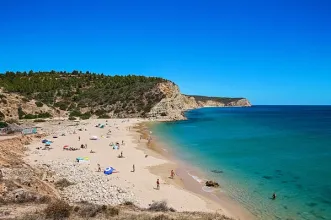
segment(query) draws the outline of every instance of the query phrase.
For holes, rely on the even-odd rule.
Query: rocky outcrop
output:
[[[205,107],[218,107],[235,106],[242,107],[251,106],[250,102],[244,98],[221,98],[213,97],[195,96],[185,95],[181,94],[178,86],[171,82],[167,82],[163,83],[159,83],[156,88],[165,96],[162,100],[155,105],[147,115],[150,117],[154,117],[165,120],[181,120],[185,119],[184,111],[192,109],[200,108]]]
[[[36,101],[37,100],[30,100],[25,97],[18,94],[12,93],[4,93],[0,88],[0,120],[8,120],[12,119],[16,120],[20,118],[19,117],[18,109],[21,108],[24,113],[34,115],[42,113],[48,113],[53,116],[59,115],[61,111],[58,111],[54,108],[52,108],[44,104],[40,107],[37,106]]]

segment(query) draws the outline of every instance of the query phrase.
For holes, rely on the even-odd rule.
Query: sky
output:
[[[255,105],[290,104],[307,104],[322,105],[331,104],[331,1],[311,0],[290,1],[276,0],[261,1],[251,0],[202,0],[198,1],[176,0],[141,0],[137,1],[121,0],[51,0],[0,0],[0,71],[77,70],[108,74],[133,74],[162,77],[173,81],[180,86],[182,93],[189,94],[215,96],[246,97]]]

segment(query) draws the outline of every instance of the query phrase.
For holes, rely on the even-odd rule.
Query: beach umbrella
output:
[[[115,169],[111,167],[107,167],[104,171],[104,174],[108,175],[112,174]]]
[[[48,140],[45,144],[46,146],[50,146],[51,144],[50,140],[49,142]]]
[[[63,149],[68,149],[69,147],[70,146],[67,145],[63,146]]]
[[[99,138],[97,136],[93,136],[89,139],[92,140],[97,140]]]
[[[47,141],[49,140],[45,139],[41,141],[43,142],[41,143],[44,143],[49,142]]]

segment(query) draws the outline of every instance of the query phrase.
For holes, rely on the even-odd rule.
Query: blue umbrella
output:
[[[104,174],[108,175],[112,174],[115,169],[111,167],[107,167],[104,171]]]
[[[49,142],[47,141],[49,140],[45,139],[41,141],[43,142],[41,143],[44,143]]]

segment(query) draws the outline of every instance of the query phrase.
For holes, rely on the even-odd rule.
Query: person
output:
[[[101,168],[100,164],[97,164],[98,168],[98,172],[101,172]]]
[[[87,144],[85,144],[85,148],[87,149]]]
[[[135,172],[135,165],[133,163],[133,172]]]
[[[80,140],[80,135],[79,137],[79,142]]]
[[[276,198],[276,193],[273,193],[272,198],[274,201]]]
[[[121,154],[120,156],[122,159],[123,156],[123,152],[121,150]]]
[[[160,188],[160,185],[159,180],[158,178],[156,182],[157,186],[157,190],[161,189]]]
[[[175,174],[173,170],[171,170],[171,178],[174,179],[174,176]]]

